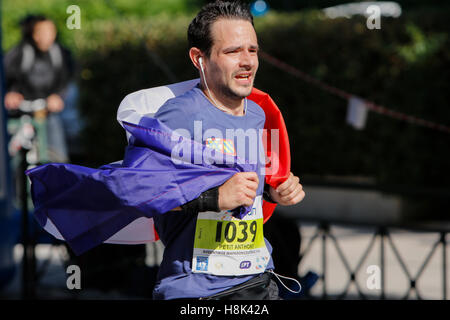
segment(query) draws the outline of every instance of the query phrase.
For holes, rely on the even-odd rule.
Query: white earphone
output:
[[[202,61],[202,57],[201,56],[198,60],[198,61],[200,65],[201,71],[204,72],[203,67]]]

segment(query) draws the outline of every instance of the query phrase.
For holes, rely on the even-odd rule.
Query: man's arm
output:
[[[174,208],[173,211],[185,210],[199,212],[210,211],[219,212],[223,210],[231,210],[241,206],[251,206],[255,199],[259,181],[256,172],[241,172],[234,175],[222,185],[208,190],[204,192],[197,198],[179,207]]]
[[[176,207],[184,210],[188,212],[203,212],[207,211],[220,212],[219,205],[219,187],[215,187],[204,192],[197,198],[187,203],[182,205],[181,207]]]

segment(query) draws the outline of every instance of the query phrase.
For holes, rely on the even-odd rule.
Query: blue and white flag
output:
[[[133,138],[133,143],[127,147],[124,159],[121,163],[113,163],[94,169],[71,164],[48,164],[31,169],[26,172],[32,183],[32,196],[35,207],[35,215],[40,225],[56,237],[67,242],[74,252],[78,255],[102,243],[111,243],[134,244],[155,241],[155,234],[152,217],[156,214],[163,214],[181,205],[197,198],[202,192],[222,184],[238,172],[255,171],[256,167],[236,160],[231,167],[217,157],[224,157],[221,153],[204,149],[209,147],[180,136],[156,119],[147,118],[144,126],[123,122],[123,126]],[[174,159],[173,149],[182,150],[191,150],[190,158],[180,154],[178,159]],[[242,217],[248,212],[249,208],[238,207],[235,211],[236,217]],[[193,159],[201,151],[203,163],[195,164]]]
[[[161,214],[197,198],[202,192],[222,184],[238,172],[256,171],[256,165],[248,165],[234,155],[234,166],[227,165],[223,157],[230,157],[221,149],[217,150],[178,135],[152,116],[169,99],[182,94],[198,84],[199,78],[174,84],[141,90],[127,95],[120,104],[116,118],[126,131],[129,144],[123,161],[109,164],[96,169],[69,164],[48,164],[26,171],[32,183],[31,188],[36,218],[43,228],[60,240],[65,240],[74,252],[78,255],[102,243],[131,244],[139,244],[156,241],[158,236],[154,228],[152,217],[156,214]],[[266,156],[270,159],[266,173],[265,182],[274,187],[286,180],[290,171],[290,155],[288,135],[281,112],[268,94],[254,88],[249,98],[262,107],[266,115],[265,129],[275,129],[280,132],[279,138],[279,150],[267,145]],[[263,201],[264,222],[268,220],[274,211],[276,204]],[[251,207],[239,207],[232,211],[234,216],[240,218],[244,217]],[[275,172],[271,167],[273,163],[277,163]],[[194,160],[201,158],[202,164]],[[267,141],[273,141],[269,136]]]

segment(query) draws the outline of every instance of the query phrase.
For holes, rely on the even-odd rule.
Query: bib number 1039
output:
[[[224,241],[230,243],[237,241],[238,243],[253,242],[255,241],[258,229],[258,225],[256,220],[250,221],[241,221],[237,222],[231,221],[221,221],[217,222],[216,229],[215,238],[215,242],[221,243]]]
[[[211,250],[250,250],[266,246],[265,245],[263,234],[263,218],[258,218],[254,219],[239,220],[237,219],[230,220],[212,219],[197,219],[194,247]]]

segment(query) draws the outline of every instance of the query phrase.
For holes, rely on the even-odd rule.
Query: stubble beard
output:
[[[222,84],[218,87],[220,94],[224,96],[225,97],[236,100],[241,100],[245,98],[251,94],[253,87],[253,83],[255,82],[252,82],[249,86],[245,87],[241,87],[240,86],[241,90],[236,90],[231,87],[224,84]],[[245,90],[241,89],[243,88],[247,89]]]

